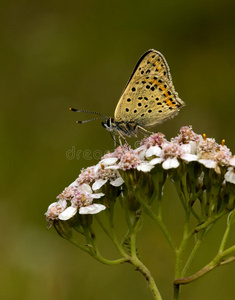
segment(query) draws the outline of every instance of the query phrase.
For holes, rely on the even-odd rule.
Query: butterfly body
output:
[[[115,122],[113,118],[109,118],[105,121],[107,122],[102,122],[102,125],[109,131],[115,135],[115,134],[118,135],[118,134],[122,136],[122,135],[130,137],[133,136],[137,137],[138,127],[138,125],[133,121],[128,122],[120,121],[121,122],[116,121]]]
[[[133,71],[131,76],[119,100],[114,113],[114,118],[110,118],[98,113],[94,113],[106,117],[106,122],[102,122],[102,124],[108,131],[125,139],[125,137],[137,136],[138,131],[144,132],[149,132],[146,128],[154,126],[163,122],[168,119],[173,117],[178,113],[179,109],[185,105],[183,101],[179,98],[177,93],[174,88],[169,68],[164,56],[159,52],[153,49],[150,49],[142,55]],[[72,109],[70,110],[81,112],[81,110]],[[78,123],[83,123],[88,121],[81,121]],[[101,117],[94,119],[100,119]]]

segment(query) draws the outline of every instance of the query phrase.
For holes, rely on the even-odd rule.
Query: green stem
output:
[[[161,294],[160,293],[157,287],[153,277],[147,267],[135,256],[136,257],[131,257],[130,262],[145,278],[148,283],[149,287],[151,290],[155,300],[162,300]]]
[[[136,257],[137,259],[137,254],[136,250],[137,252],[136,243],[136,234],[137,234],[136,230],[132,230],[131,234],[130,235],[130,243],[131,257],[135,259]]]
[[[83,246],[81,245],[75,240],[71,238],[69,239],[67,239],[67,240],[78,248],[88,253],[88,254],[92,254],[90,252],[90,250],[87,246]]]
[[[112,236],[108,230],[107,230],[102,222],[99,217],[97,213],[95,216],[95,218],[96,220],[98,224],[99,224],[101,228],[110,239],[112,240]]]
[[[131,257],[129,262],[140,272],[142,273],[148,283],[149,287],[151,290],[155,300],[162,300],[162,298],[155,282],[153,277],[147,267],[139,260],[137,252],[136,239],[137,233],[141,225],[141,218],[139,217],[137,218],[136,218],[134,223],[132,222],[133,223],[131,228],[129,228],[130,232],[130,247]]]
[[[128,208],[128,198],[125,194],[123,200],[123,205],[125,217],[128,228],[131,229],[133,228],[131,221],[130,214],[130,212]]]
[[[112,239],[114,244],[120,255],[124,256],[122,257],[127,257],[127,255],[124,249],[119,243],[115,233],[113,229],[112,231]]]
[[[184,251],[188,241],[188,239],[190,236],[189,231],[188,233],[189,219],[189,213],[187,213],[186,216],[185,220],[184,227],[183,235],[181,243],[179,247],[176,251],[176,257],[175,274],[175,278],[179,277],[181,273],[182,265],[182,261],[183,251]]]
[[[194,259],[199,248],[201,244],[203,235],[204,235],[204,231],[201,233],[203,233],[197,240],[191,253],[190,254],[181,274],[182,277],[184,277],[191,264]]]
[[[233,212],[229,214],[227,221],[227,226],[221,242],[219,249],[219,253],[223,252],[228,238],[232,225],[230,221],[231,218],[233,217],[234,211]]]
[[[229,263],[233,261],[235,261],[235,246],[233,246],[222,252],[217,254],[216,256],[212,261],[199,271],[192,275],[188,277],[184,278],[179,278],[174,281],[174,284],[178,286],[181,285],[190,283],[200,278],[215,268]],[[228,255],[232,255],[227,259],[224,258],[228,256],[230,256]]]
[[[119,243],[115,233],[113,221],[111,219],[110,222],[110,232],[106,229],[98,216],[96,214],[96,219],[98,223],[103,230],[110,239],[114,244],[120,255],[124,257],[126,256],[126,253],[123,247],[122,248],[123,242],[121,244]],[[130,234],[128,233],[124,236],[128,236]],[[125,241],[125,238],[124,239]]]
[[[139,193],[136,193],[136,197],[137,199],[140,203],[144,209],[147,214],[156,222],[165,236],[169,243],[171,248],[175,251],[176,250],[176,246],[175,243],[169,233],[166,227],[159,216],[158,216],[153,212],[151,208],[142,198]]]
[[[108,220],[110,227],[110,232],[107,230],[103,224],[98,216],[99,215],[96,215],[96,219],[98,223],[103,230],[110,239],[114,244],[120,255],[124,258],[128,257],[124,249],[118,240],[114,229],[114,223],[113,219],[114,211],[114,206],[112,202],[109,209],[110,210],[106,210],[106,214],[108,218]]]
[[[219,219],[228,212],[225,210],[223,211],[217,215],[214,216],[209,218],[208,219],[207,221],[198,226],[193,230],[195,234],[197,232],[198,232],[203,229],[205,229],[210,225],[215,222]]]
[[[130,243],[131,255],[133,258],[137,258],[137,251],[136,240],[136,236],[140,227],[141,223],[141,218],[139,218],[136,223],[134,228],[131,230],[130,235]]]
[[[185,218],[183,235],[181,243],[179,247],[175,252],[176,256],[175,267],[175,278],[177,278],[181,277],[183,257],[183,254],[186,246],[188,242],[188,240],[191,235],[190,233],[189,235],[189,221],[190,213],[189,211],[185,211],[186,213]],[[178,300],[179,298],[180,288],[179,284],[178,286],[174,284],[174,294],[173,298],[174,300]]]
[[[91,247],[89,245],[85,246],[81,246],[77,241],[71,238],[67,240],[80,249],[91,255],[94,258],[100,262],[107,265],[116,265],[121,264],[126,262],[130,262],[130,258],[129,256],[125,254],[125,256],[119,259],[113,260],[106,259],[99,254],[97,250],[96,252],[96,253],[93,251],[91,251]],[[92,244],[92,248],[93,250],[93,246]],[[98,249],[94,249],[96,250]]]
[[[187,172],[184,172],[184,173],[181,179],[183,191],[184,196],[186,201],[186,205],[187,209],[186,210],[188,209],[189,202],[190,198],[189,200],[189,195],[187,187]]]
[[[215,210],[215,212],[217,212],[218,196],[221,186],[222,182],[221,184],[216,184],[218,185],[213,184],[211,188],[211,190],[209,202],[209,216],[213,216]]]
[[[180,289],[180,285],[178,285],[174,284],[174,291],[173,300],[178,300],[179,298]]]
[[[120,244],[117,238],[113,225],[110,225],[111,233],[111,238],[116,248],[121,256],[126,257],[127,257],[127,255],[124,249]]]
[[[206,217],[206,195],[207,194],[203,193],[202,194],[198,196],[199,202],[200,200],[201,214],[201,220],[204,220]]]
[[[150,201],[151,204],[156,198],[157,206],[158,218],[161,219],[162,217],[162,199],[163,185],[165,181],[164,177],[164,173],[161,168],[158,173],[152,175],[154,186],[155,186],[153,195],[152,196],[153,201]]]
[[[235,198],[234,191],[234,187],[230,189],[230,193],[228,202],[227,206],[228,210],[232,210],[230,209],[234,208],[234,202]]]
[[[91,236],[90,228],[86,227],[84,229],[84,235],[86,239],[86,246],[89,247],[90,251],[92,250],[96,252],[97,252],[97,251],[94,239]]]
[[[125,257],[115,260],[109,260],[104,258],[100,255],[97,255],[92,257],[96,258],[95,259],[102,263],[106,265],[117,265],[122,264],[128,262],[129,262],[129,258],[127,256],[125,259]]]
[[[186,212],[187,208],[187,207],[185,203],[185,196],[182,191],[180,179],[179,181],[178,179],[174,181],[176,188],[177,192],[183,207]]]
[[[201,217],[199,217],[197,213],[194,211],[193,206],[194,202],[202,196],[203,192],[201,190],[191,196],[190,200],[189,201],[190,212],[194,215],[193,216],[199,221],[197,222],[201,222]]]

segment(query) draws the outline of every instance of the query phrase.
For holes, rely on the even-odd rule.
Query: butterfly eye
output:
[[[111,128],[112,127],[112,123],[114,122],[112,118],[107,118],[105,122],[102,122],[102,126],[106,128],[107,130],[107,128]]]
[[[102,122],[102,126],[106,128],[110,128],[110,120],[108,117],[108,120],[107,118],[105,122]]]

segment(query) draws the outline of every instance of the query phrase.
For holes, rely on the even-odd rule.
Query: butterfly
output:
[[[125,137],[137,136],[138,132],[145,134],[144,132],[153,133],[145,129],[161,123],[168,119],[173,117],[178,113],[179,109],[186,104],[178,97],[178,93],[175,91],[172,80],[169,67],[163,55],[159,52],[153,49],[150,49],[141,56],[134,69],[119,100],[114,113],[114,118],[108,117],[102,114],[94,112],[81,110],[70,108],[71,111],[93,113],[101,116],[93,119],[82,121],[77,121],[77,124],[104,118],[107,120],[101,124],[114,135],[119,135],[119,141],[121,137],[126,141]]]

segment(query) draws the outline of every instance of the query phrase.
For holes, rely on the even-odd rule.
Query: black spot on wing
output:
[[[143,54],[138,61],[128,81],[126,85],[122,94],[124,93],[129,83],[138,69],[141,63],[144,59],[149,53],[153,52],[153,50],[149,50]],[[141,74],[145,73],[144,72],[142,69]]]

